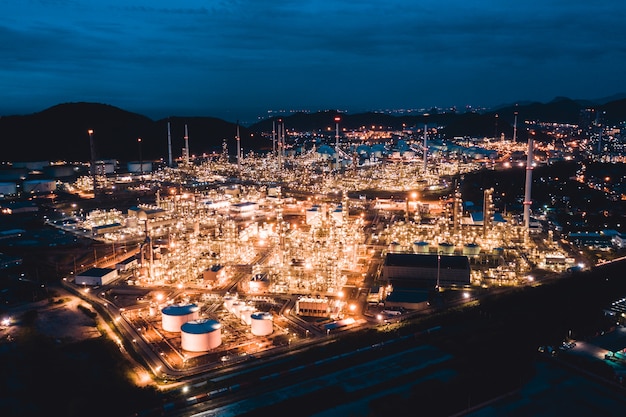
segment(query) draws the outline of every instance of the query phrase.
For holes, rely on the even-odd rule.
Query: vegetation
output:
[[[158,395],[153,388],[137,388],[129,378],[130,365],[121,355],[117,346],[111,341],[101,338],[82,341],[67,345],[62,345],[37,333],[33,324],[36,317],[36,311],[29,311],[20,318],[20,331],[13,343],[0,345],[0,361],[4,364],[0,369],[0,415],[7,417],[16,416],[31,417],[46,415],[109,417],[130,415],[135,410],[144,408],[158,401]]]

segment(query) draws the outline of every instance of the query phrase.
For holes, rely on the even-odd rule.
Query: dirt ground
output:
[[[20,319],[23,314],[34,309],[38,313],[35,322],[36,328],[39,333],[63,343],[69,343],[102,336],[95,324],[95,320],[87,316],[83,311],[78,308],[79,304],[84,304],[89,310],[93,310],[79,298],[61,289],[56,289],[56,296],[52,297],[52,302],[45,300],[21,305],[8,310],[0,319],[0,320],[9,319],[8,327],[4,322],[0,323],[0,344],[13,341],[19,334]]]

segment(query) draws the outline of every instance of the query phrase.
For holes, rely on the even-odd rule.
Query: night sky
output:
[[[156,119],[169,116],[213,116],[231,120],[254,121],[255,116],[267,115],[267,110],[338,109],[353,113],[366,110],[458,106],[488,107],[528,100],[546,102],[559,95],[577,99],[595,99],[626,92],[626,0],[533,0],[518,1],[500,0],[337,0],[333,1],[287,0],[174,0],[0,0],[0,92],[0,115],[33,113],[60,103],[84,101],[109,104]]]

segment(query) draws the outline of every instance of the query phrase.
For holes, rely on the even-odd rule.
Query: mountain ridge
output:
[[[86,102],[62,103],[29,115],[0,116],[0,137],[4,142],[3,158],[4,162],[45,160],[88,161],[92,158],[88,130],[93,130],[94,159],[115,159],[123,161],[150,160],[167,160],[169,156],[167,126],[169,120],[172,152],[174,158],[181,157],[184,145],[184,129],[187,124],[190,153],[196,155],[215,152],[221,153],[225,141],[230,154],[235,154],[237,127],[239,131],[243,151],[272,148],[270,135],[277,120],[282,119],[287,129],[302,131],[334,132],[336,115],[340,117],[341,130],[354,130],[363,128],[404,130],[422,129],[426,123],[430,127],[438,127],[441,134],[448,139],[457,136],[491,137],[504,133],[508,138],[512,135],[515,111],[519,114],[518,127],[525,120],[575,124],[579,122],[581,113],[593,100],[575,100],[564,97],[556,97],[548,103],[534,102],[517,103],[482,112],[438,112],[434,109],[427,115],[404,115],[398,116],[377,112],[370,112],[351,114],[334,110],[327,110],[314,113],[297,113],[269,118],[247,126],[239,125],[216,117],[194,116],[173,116],[157,120],[107,104]],[[594,109],[602,114],[604,124],[613,124],[626,120],[626,97],[595,105]],[[522,141],[525,137],[525,129],[518,129],[518,138]],[[626,96],[619,94],[611,97]]]

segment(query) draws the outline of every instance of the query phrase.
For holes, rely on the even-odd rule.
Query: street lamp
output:
[[[436,288],[435,286],[436,291],[440,291],[440,270],[441,256],[441,252],[438,252],[437,255],[437,275]]]
[[[142,147],[141,145],[142,139],[140,138],[137,139],[139,152],[140,170],[140,174],[143,175],[143,168],[142,151]]]

